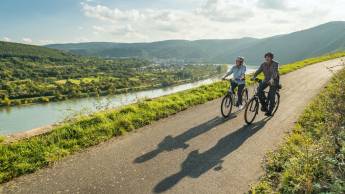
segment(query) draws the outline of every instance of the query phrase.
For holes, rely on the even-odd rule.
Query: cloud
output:
[[[22,40],[23,42],[28,43],[32,43],[33,42],[31,38],[25,38],[25,36]]]
[[[207,0],[206,4],[203,7],[196,10],[196,13],[201,14],[214,21],[227,22],[241,21],[246,20],[254,16],[251,8],[246,7],[244,2],[236,3],[236,1],[216,0]]]
[[[125,37],[130,37],[131,34],[135,37],[131,40],[135,40],[140,37],[147,37],[147,33],[153,36],[158,35],[163,33],[167,36],[173,37],[173,34],[182,32],[191,28],[193,24],[192,19],[198,19],[196,14],[178,10],[158,10],[148,9],[140,10],[136,9],[122,10],[116,8],[112,9],[106,6],[98,5],[93,6],[82,2],[82,7],[85,15],[88,17],[93,18],[101,22],[93,26],[94,34],[106,33],[111,35],[114,37],[122,38],[121,35]]]
[[[10,42],[12,40],[8,37],[3,37],[3,40],[7,42]]]
[[[98,3],[81,3],[82,10],[85,16],[94,22],[91,26],[93,36],[90,40],[96,39],[103,41],[132,42],[153,41],[169,39],[184,39],[237,38],[249,36],[256,37],[262,37],[295,31],[303,29],[338,18],[342,18],[343,12],[334,8],[345,6],[344,1],[338,0],[334,0],[334,5],[330,5],[324,0],[284,0],[280,1],[268,0],[207,0],[203,4],[195,3],[198,6],[188,9],[175,9],[177,8],[156,9],[143,7],[134,9],[123,9],[102,5]],[[183,0],[187,3],[194,0]]]
[[[115,8],[116,9],[111,9],[105,6],[100,5],[92,6],[86,3],[82,3],[83,10],[85,15],[89,17],[95,18],[100,20],[105,21],[115,22],[119,20],[122,21],[138,21],[143,19],[147,16],[143,14],[145,13],[142,13],[135,9],[122,11],[122,10]]]
[[[286,0],[258,0],[257,5],[262,8],[267,9],[286,10],[290,8],[289,7],[286,2]]]

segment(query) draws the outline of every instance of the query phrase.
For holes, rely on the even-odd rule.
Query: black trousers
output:
[[[235,94],[235,90],[237,86],[238,88],[238,93],[237,91],[238,99],[238,104],[236,105],[242,105],[242,93],[245,86],[245,84],[237,84],[236,82],[232,81],[231,84],[231,90],[233,94]]]
[[[275,101],[276,93],[278,88],[279,82],[275,82],[272,86],[269,86],[269,84],[265,82],[263,82],[259,84],[258,90],[258,94],[260,102],[262,106],[268,108],[269,113],[272,113],[275,106]],[[269,87],[268,97],[266,97],[264,90],[268,87]]]

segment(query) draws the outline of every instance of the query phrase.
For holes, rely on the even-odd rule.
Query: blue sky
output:
[[[222,38],[238,38],[246,36],[262,37],[295,31],[330,21],[339,20],[344,20],[345,16],[343,12],[345,1],[341,0],[334,0],[331,4],[326,0],[197,0],[1,0],[0,9],[0,40],[38,44],[96,41],[129,42],[144,42],[168,39],[189,39]]]

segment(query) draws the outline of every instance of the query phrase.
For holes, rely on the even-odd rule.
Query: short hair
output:
[[[267,57],[269,57],[273,59],[274,58],[274,54],[270,52],[269,52],[264,55],[265,59]]]

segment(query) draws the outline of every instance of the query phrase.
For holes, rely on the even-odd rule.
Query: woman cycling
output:
[[[242,92],[245,87],[245,79],[246,67],[244,63],[244,58],[242,57],[237,57],[236,61],[236,65],[233,66],[230,70],[223,78],[223,80],[226,80],[224,79],[232,74],[233,74],[233,78],[231,81],[231,91],[234,95],[236,87],[238,87],[238,91],[237,93],[238,97],[238,101],[236,105],[234,106],[238,107],[242,106]]]

